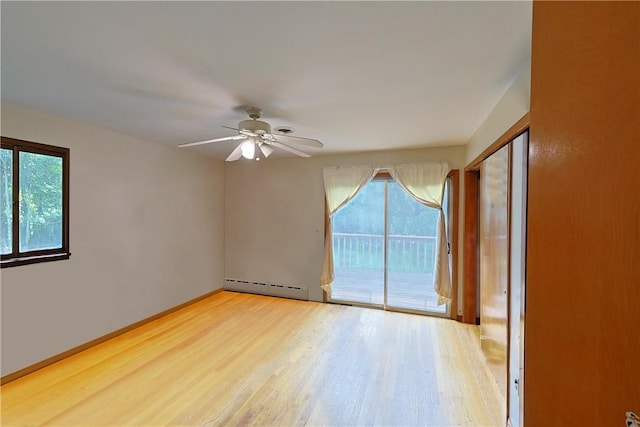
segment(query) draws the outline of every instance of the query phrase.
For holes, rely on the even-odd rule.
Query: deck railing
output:
[[[384,235],[364,234],[333,233],[334,266],[338,268],[383,269],[384,263]],[[388,267],[389,271],[420,273],[433,273],[436,236],[418,236],[388,235]]]

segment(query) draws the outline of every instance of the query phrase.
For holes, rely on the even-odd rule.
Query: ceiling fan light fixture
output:
[[[277,134],[271,134],[271,124],[259,119],[261,115],[261,109],[253,107],[246,108],[250,118],[239,122],[238,127],[221,126],[225,128],[237,131],[237,135],[182,144],[178,147],[187,147],[227,141],[240,141],[234,150],[225,160],[230,162],[238,160],[243,157],[249,160],[259,161],[270,156],[277,148],[302,157],[309,157],[311,155],[290,145],[302,144],[311,147],[322,148],[323,144],[315,139],[289,135],[294,131],[291,127],[281,126],[276,128]]]
[[[242,157],[243,157],[250,160],[254,158],[255,156],[255,143],[254,141],[249,139],[242,143],[241,146]]]
[[[273,153],[274,149],[270,146],[268,144],[262,143],[259,147],[261,152],[263,153],[265,158],[267,158]]]
[[[259,120],[252,119],[248,120],[241,121],[238,125],[238,129],[254,133],[259,134],[271,133],[271,127],[269,123]]]

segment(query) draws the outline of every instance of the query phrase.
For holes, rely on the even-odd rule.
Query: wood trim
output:
[[[377,174],[371,179],[376,180],[388,180],[393,179],[393,178],[389,172],[383,171],[382,172],[375,173]]]
[[[451,303],[450,318],[455,320],[459,317],[457,316],[458,308],[458,249],[459,223],[459,196],[460,192],[459,189],[460,173],[459,169],[454,169],[449,172],[448,176],[451,180],[451,194],[452,218],[450,242],[451,246],[452,270],[451,274],[452,280],[452,298]]]
[[[463,274],[463,323],[476,324],[476,319],[478,315],[476,307],[477,303],[478,267],[478,200],[479,172],[474,170],[464,172],[464,181],[465,187],[464,198],[465,202],[464,219]]]
[[[530,123],[530,114],[526,113],[512,126],[490,145],[478,156],[465,167],[465,171],[477,170],[481,162],[498,150],[529,129]]]
[[[6,268],[24,265],[34,264],[44,262],[48,262],[61,260],[65,260],[70,259],[71,253],[59,253],[59,251],[50,254],[46,254],[33,256],[29,256],[17,258],[4,258],[0,260],[0,268]]]
[[[0,138],[0,143],[2,147],[8,149],[17,146],[21,147],[25,151],[40,154],[58,157],[62,157],[67,156],[69,152],[69,148],[56,146],[13,138],[2,136]]]
[[[195,298],[129,325],[85,343],[24,368],[0,378],[0,386],[57,362],[95,346],[125,333],[179,310],[225,290],[221,288]]]

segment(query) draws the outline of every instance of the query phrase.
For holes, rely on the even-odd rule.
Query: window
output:
[[[69,258],[69,149],[2,137],[0,151],[0,240],[1,266],[5,267],[57,260]]]

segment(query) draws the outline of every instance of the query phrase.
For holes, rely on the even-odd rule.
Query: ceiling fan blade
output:
[[[208,140],[182,144],[178,145],[178,147],[185,148],[183,147],[188,147],[200,145],[211,143],[227,141],[232,140],[236,140],[243,139],[246,137],[242,135],[234,135],[236,136],[225,137]]]
[[[231,161],[235,161],[239,160],[242,156],[242,144],[241,142],[234,150],[234,151],[224,160],[229,162]]]
[[[280,148],[284,150],[295,154],[302,157],[311,157],[310,155],[302,151],[296,149],[280,142],[274,141],[270,141],[270,145]]]
[[[318,140],[314,139],[276,133],[271,134],[277,141],[287,143],[292,143],[299,144],[311,147],[319,148],[323,148],[323,144]]]

